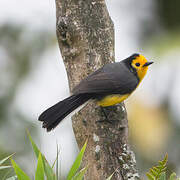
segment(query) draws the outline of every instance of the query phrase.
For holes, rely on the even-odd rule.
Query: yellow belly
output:
[[[106,96],[102,99],[97,102],[99,106],[103,106],[104,107],[108,106],[112,106],[122,102],[123,101],[127,98],[129,98],[127,97],[131,94],[120,95],[116,94],[112,95],[110,95]]]

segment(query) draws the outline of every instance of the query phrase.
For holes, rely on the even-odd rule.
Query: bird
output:
[[[148,62],[146,58],[140,54],[136,53],[123,60],[119,62],[110,63],[105,65],[89,75],[80,82],[72,91],[72,95],[59,102],[46,110],[39,116],[38,120],[43,122],[42,127],[49,131],[53,129],[69,114],[80,106],[86,102],[91,99],[95,99],[97,103],[100,107],[104,107],[113,106],[120,103],[129,97],[139,85],[146,74],[149,66],[154,62]]]

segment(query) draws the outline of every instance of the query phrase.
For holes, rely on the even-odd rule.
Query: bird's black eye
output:
[[[138,63],[134,64],[138,67],[140,66],[140,63]]]

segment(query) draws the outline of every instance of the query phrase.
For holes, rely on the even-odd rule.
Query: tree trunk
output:
[[[101,67],[105,64],[114,62],[114,32],[113,23],[108,13],[105,2],[104,0],[56,0],[57,30],[57,36],[61,52],[67,72],[70,90],[71,90],[84,78],[89,74]],[[119,105],[102,109],[96,105],[95,101],[89,101],[81,110],[72,117],[72,123],[76,139],[79,147],[81,148],[87,138],[88,140],[88,144],[83,162],[84,166],[88,164],[88,170],[85,177],[86,180],[103,180],[110,176],[115,171],[114,175],[112,179],[138,179],[138,174],[136,168],[135,156],[132,151],[130,151],[128,143],[128,125],[127,116],[124,104]],[[104,110],[107,117],[114,123],[108,123],[104,115]],[[103,120],[103,122],[98,122]]]

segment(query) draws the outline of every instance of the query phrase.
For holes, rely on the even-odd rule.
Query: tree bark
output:
[[[105,64],[114,62],[114,30],[113,23],[108,13],[105,2],[104,0],[56,0],[57,29],[57,36],[61,52],[68,76],[70,91],[84,78],[89,74],[101,67]],[[96,105],[95,101],[89,101],[81,110],[72,117],[72,123],[76,139],[79,147],[82,147],[86,139],[88,139],[88,143],[84,159],[83,161],[84,165],[88,165],[88,170],[85,177],[86,180],[103,180],[110,176],[114,171],[113,179],[119,180],[124,179],[138,179],[139,176],[136,169],[136,165],[134,153],[129,149],[128,140],[128,124],[126,111],[123,103],[119,105],[102,109]],[[108,119],[112,121],[112,123],[108,123],[104,114],[104,110]],[[98,122],[103,120],[103,122]]]

